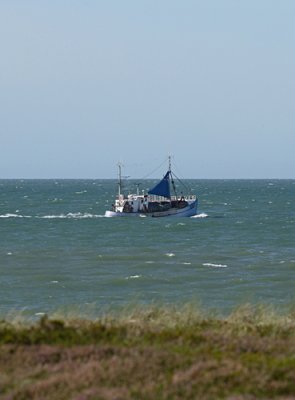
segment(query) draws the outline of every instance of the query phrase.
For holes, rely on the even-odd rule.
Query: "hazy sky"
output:
[[[188,178],[295,178],[295,0],[289,0],[103,0],[0,0],[0,137],[1,141],[0,178],[110,178],[116,176],[116,162],[122,159],[127,174],[136,177],[144,177],[172,153],[182,176]]]

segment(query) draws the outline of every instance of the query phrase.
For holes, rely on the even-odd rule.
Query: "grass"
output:
[[[253,307],[248,305],[241,308],[225,318],[205,314],[193,306],[179,308],[169,307],[135,308],[119,315],[109,314],[97,320],[70,319],[53,316],[44,316],[37,322],[3,320],[0,324],[0,399],[72,399],[79,400],[102,399],[191,399],[248,399],[295,399],[295,313],[280,315],[264,307]]]

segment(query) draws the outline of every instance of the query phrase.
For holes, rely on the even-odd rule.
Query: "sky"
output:
[[[144,177],[164,161],[170,154],[182,177],[201,179],[222,178],[295,178],[295,0],[289,0],[90,0],[0,0],[0,179],[21,178],[116,178],[117,162],[122,161],[126,175],[136,178]],[[165,169],[155,176],[164,175]]]

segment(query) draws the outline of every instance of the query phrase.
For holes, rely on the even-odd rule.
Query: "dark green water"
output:
[[[228,312],[239,305],[250,302],[268,304],[283,308],[294,305],[295,251],[295,180],[194,180],[189,182],[193,192],[199,195],[199,213],[198,217],[177,219],[161,218],[103,218],[104,212],[114,200],[116,181],[102,180],[42,180],[0,180],[0,314],[4,315],[12,310],[21,311],[30,316],[61,310],[78,310],[86,315],[89,310],[101,311],[108,307],[116,307],[128,304],[179,304],[198,301],[204,308],[214,309],[220,312]],[[146,187],[151,187],[152,181],[145,181]]]

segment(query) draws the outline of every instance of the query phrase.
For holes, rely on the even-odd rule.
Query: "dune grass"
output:
[[[74,399],[78,400],[103,399],[239,399],[295,399],[295,313],[291,311],[282,315],[266,307],[245,305],[225,318],[209,315],[190,305],[179,307],[163,307],[133,308],[119,314],[109,314],[94,320],[56,316],[45,316],[36,322],[4,319],[0,324],[0,399]]]

